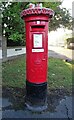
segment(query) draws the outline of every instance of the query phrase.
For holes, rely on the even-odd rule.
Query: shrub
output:
[[[70,38],[68,38],[67,37],[66,42],[69,46],[70,43],[74,43],[74,37]]]
[[[23,40],[23,35],[18,33],[19,32],[15,32],[15,33],[10,35],[9,38],[10,40],[17,41]]]

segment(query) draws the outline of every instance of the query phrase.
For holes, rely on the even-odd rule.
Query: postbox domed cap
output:
[[[23,18],[27,16],[36,15],[44,14],[45,15],[49,16],[50,18],[54,15],[54,11],[52,9],[41,7],[43,8],[37,7],[33,8],[30,8],[26,9],[21,12],[21,17]]]

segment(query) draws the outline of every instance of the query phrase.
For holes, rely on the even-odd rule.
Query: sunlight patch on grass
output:
[[[70,65],[65,63],[67,62],[64,62],[63,60],[51,58],[49,59],[48,70],[48,86],[50,89],[61,88],[71,89],[72,87],[72,68],[68,66]]]

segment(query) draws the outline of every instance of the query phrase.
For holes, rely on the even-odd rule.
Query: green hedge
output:
[[[70,38],[68,38],[67,37],[66,42],[69,46],[70,43],[74,43],[74,37]]]

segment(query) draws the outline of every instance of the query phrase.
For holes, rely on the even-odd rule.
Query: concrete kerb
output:
[[[57,47],[49,46],[48,51],[49,49],[48,53],[48,57],[50,57],[62,59],[67,60],[65,59],[72,61],[70,60],[74,60],[74,50],[68,49],[66,49],[62,47]],[[7,57],[8,58],[4,59],[0,58],[1,59],[2,59],[2,62],[9,60],[11,60],[26,54],[26,48],[25,47],[21,48],[23,47],[16,47],[18,48],[14,48],[10,49],[12,48],[7,49]]]

